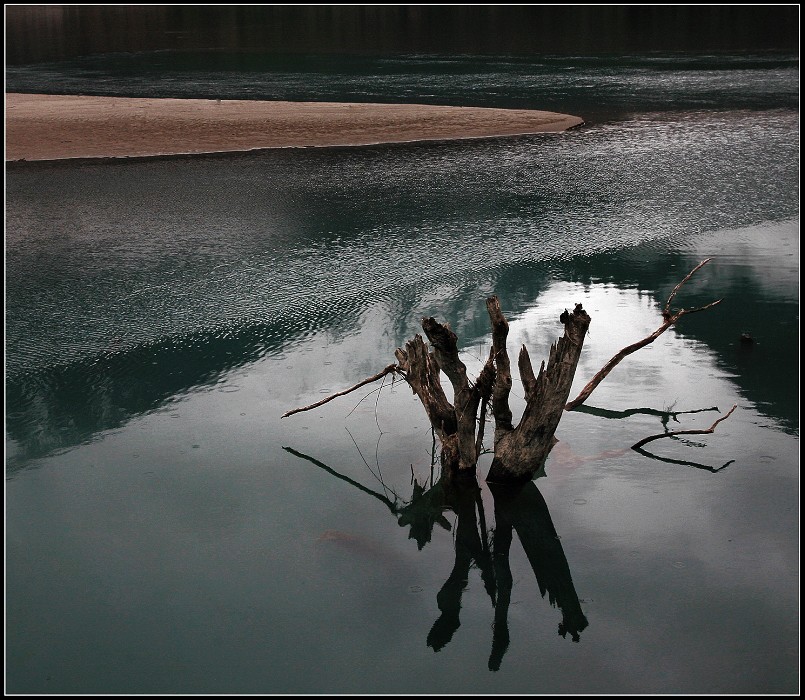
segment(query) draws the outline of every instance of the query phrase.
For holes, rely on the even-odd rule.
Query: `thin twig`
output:
[[[282,415],[281,419],[297,413],[314,409],[338,397],[343,396],[365,385],[378,380],[390,373],[400,371],[397,363],[388,365],[388,366],[376,374],[360,382],[348,389],[331,395],[319,401],[309,405],[291,410]]]
[[[383,486],[385,492],[386,486],[383,477],[381,468],[379,462],[379,446],[383,436],[382,430],[379,435],[377,440],[375,453],[376,463],[378,471],[380,482]]]
[[[382,478],[382,473],[380,477],[374,472],[363,455],[354,437],[351,433],[348,428],[345,427],[346,432],[348,433],[360,456],[365,465],[372,475],[381,485],[384,489],[384,491],[389,490],[396,498],[400,498],[391,488],[386,486]],[[378,463],[378,469],[379,467],[379,461]]]
[[[679,290],[692,276],[697,271],[706,264],[712,260],[712,258],[708,258],[699,263],[682,281],[677,284],[669,296],[664,309],[663,314],[666,317],[670,316],[670,307],[673,299]]]
[[[672,431],[647,437],[632,446],[632,449],[637,450],[647,443],[661,438],[677,436],[677,435],[700,434],[712,434],[718,424],[730,416],[737,407],[737,404],[732,407],[728,413],[714,422],[710,428],[702,430],[693,430],[695,429]]]
[[[345,417],[350,417],[354,413],[364,400],[373,394],[380,391],[382,389],[382,385],[381,387],[377,387],[373,389],[363,396],[351,410],[347,413]]]
[[[385,383],[385,375],[382,379],[381,385],[378,391],[376,398],[374,413],[375,419],[376,424],[382,436],[383,432],[379,424],[378,413],[378,406],[379,402],[380,394]]]

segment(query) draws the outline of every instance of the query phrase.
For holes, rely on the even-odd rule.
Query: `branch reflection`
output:
[[[665,433],[671,432],[668,427],[670,420],[679,423],[677,416],[681,415],[708,412],[719,412],[719,407],[714,407],[682,411],[660,410],[648,408],[634,408],[620,411],[616,411],[582,404],[574,409],[574,411],[611,419],[622,419],[638,414],[658,416]],[[701,463],[658,456],[640,447],[633,447],[629,448],[643,456],[653,460],[695,468],[715,473],[724,469],[736,460],[730,460],[721,466],[715,467]],[[617,456],[617,454],[625,454],[629,451],[625,449],[618,453],[610,453],[605,456]],[[674,437],[670,439],[680,439]]]
[[[494,529],[488,528],[480,488],[475,478],[447,480],[441,477],[428,489],[414,480],[411,500],[394,499],[368,488],[313,458],[286,446],[286,451],[319,467],[381,501],[397,519],[399,526],[409,528],[409,539],[415,539],[419,550],[431,541],[435,524],[449,531],[453,529],[444,512],[453,512],[457,516],[454,565],[436,598],[440,614],[427,635],[426,642],[436,653],[446,646],[459,628],[463,593],[467,587],[471,568],[477,567],[494,610],[494,620],[489,669],[497,672],[509,645],[508,612],[513,584],[509,559],[514,533],[519,539],[536,579],[540,594],[561,611],[562,619],[558,626],[558,634],[579,642],[581,633],[588,625],[573,583],[569,566],[544,498],[533,481],[517,487],[489,485],[494,501]]]

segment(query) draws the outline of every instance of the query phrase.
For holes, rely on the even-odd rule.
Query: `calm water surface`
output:
[[[799,352],[798,71],[788,57],[635,57],[624,59],[350,59],[349,65],[313,57],[288,65],[248,56],[144,54],[8,69],[6,89],[181,96],[247,96],[286,99],[377,99],[539,107],[583,115],[589,125],[564,134],[487,140],[125,161],[11,165],[6,186],[6,541],[7,691],[28,693],[449,693],[792,693],[798,690],[798,364]],[[563,309],[581,301],[593,318],[573,392],[618,350],[660,326],[662,305],[675,284],[706,257],[714,257],[679,293],[678,304],[692,308],[723,297],[720,306],[690,317],[620,365],[579,411],[565,415],[545,475],[512,499],[481,484],[479,498],[432,514],[429,539],[405,522],[405,507],[432,476],[432,437],[421,407],[403,384],[352,394],[313,412],[279,420],[283,412],[355,383],[388,364],[425,314],[451,322],[472,372],[489,350],[484,297],[498,293],[511,320],[510,348],[525,342],[534,358],[546,357]],[[666,429],[707,428],[735,404],[739,408],[711,434],[655,441],[636,453],[629,445]]]

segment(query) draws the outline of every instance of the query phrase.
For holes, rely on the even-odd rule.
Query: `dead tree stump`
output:
[[[556,441],[554,435],[568,397],[590,318],[579,304],[572,314],[566,311],[559,317],[565,328],[564,334],[551,349],[547,367],[543,361],[539,374],[535,376],[526,347],[521,348],[518,363],[526,397],[526,407],[519,425],[513,426],[509,401],[512,379],[507,346],[508,322],[503,314],[497,297],[491,297],[486,301],[493,332],[493,345],[483,369],[474,384],[468,379],[466,367],[459,357],[456,336],[449,327],[429,318],[423,319],[422,326],[433,350],[429,350],[419,334],[396,352],[399,370],[421,401],[432,426],[441,443],[441,466],[448,476],[474,475],[482,444],[486,407],[490,404],[495,423],[494,440],[495,457],[487,480],[499,483],[514,483],[528,481],[542,464]],[[440,372],[444,373],[453,387],[453,404],[448,400],[441,385]]]
[[[422,327],[433,349],[429,351],[421,336],[417,335],[407,343],[404,350],[399,348],[395,352],[398,362],[398,369],[421,401],[432,426],[441,444],[441,465],[446,474],[451,477],[461,474],[474,475],[479,452],[476,435],[478,409],[483,398],[488,396],[494,381],[494,365],[488,360],[475,384],[470,383],[465,365],[459,358],[456,336],[448,326],[438,323],[434,318],[425,318],[422,322]],[[444,372],[453,386],[453,404],[448,400],[441,385],[440,372]]]
[[[575,399],[567,401],[591,318],[578,303],[571,314],[566,310],[559,317],[565,332],[551,347],[547,364],[542,361],[539,372],[535,375],[527,349],[523,346],[519,353],[518,364],[526,405],[518,425],[514,425],[509,400],[512,384],[511,367],[506,343],[509,327],[497,297],[489,297],[486,302],[492,328],[492,349],[476,381],[471,383],[459,354],[456,336],[450,328],[431,317],[423,319],[422,328],[430,344],[430,349],[419,334],[395,351],[397,362],[353,386],[310,405],[286,412],[283,417],[313,409],[392,373],[402,376],[420,400],[441,446],[440,460],[443,477],[450,481],[460,477],[475,477],[478,458],[482,452],[487,409],[491,409],[494,422],[493,460],[486,480],[491,483],[516,484],[527,482],[539,471],[557,440],[554,435],[563,413],[582,405],[593,391],[622,359],[653,341],[685,315],[705,310],[719,304],[721,299],[697,308],[672,311],[671,303],[683,285],[711,259],[706,259],[697,265],[672,291],[663,310],[663,324],[651,335],[622,349],[592,379]],[[449,400],[441,384],[442,372],[452,384],[453,402]],[[726,414],[708,430],[691,432],[712,432]]]
[[[565,329],[562,337],[551,347],[547,364],[543,361],[538,374],[535,378],[529,354],[525,346],[520,349],[518,365],[527,404],[517,427],[512,426],[512,414],[508,404],[509,393],[512,383],[506,346],[508,323],[501,312],[497,298],[492,297],[487,302],[493,329],[493,350],[496,359],[497,375],[493,392],[492,413],[495,421],[494,458],[486,481],[496,483],[519,483],[528,481],[543,464],[553,446],[557,441],[554,434],[564,411],[582,349],[591,318],[578,303],[572,313],[566,311],[559,317]]]

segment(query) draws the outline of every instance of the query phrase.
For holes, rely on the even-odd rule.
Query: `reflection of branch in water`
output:
[[[322,462],[288,447],[283,447],[284,450],[321,468],[341,480],[376,498],[386,505],[394,516],[398,516],[398,524],[402,527],[410,525],[409,539],[415,539],[420,550],[430,541],[434,525],[438,524],[446,530],[451,530],[451,525],[441,512],[448,508],[444,484],[441,479],[427,491],[414,479],[412,496],[410,502],[405,502],[396,495],[393,501],[383,494],[377,492],[344,475],[337,472]],[[389,488],[381,481],[384,489]]]
[[[706,470],[714,473],[720,471],[728,466],[736,460],[730,460],[722,466],[717,468],[691,462],[682,461],[659,457],[648,452],[641,448],[649,442],[666,437],[676,439],[681,435],[702,434],[712,434],[719,423],[727,419],[737,408],[737,403],[723,416],[717,420],[708,429],[693,429],[673,431],[667,431],[662,434],[654,435],[643,439],[631,447],[632,449],[645,456],[662,461],[676,464],[680,464]]]
[[[679,423],[677,416],[682,415],[714,411],[719,412],[718,407],[707,408],[684,411],[670,411],[647,408],[634,408],[621,411],[617,411],[590,406],[583,404],[574,409],[576,412],[585,413],[599,417],[610,419],[623,419],[638,414],[642,414],[656,416],[660,417],[660,421],[664,428],[666,428],[670,420]]]
[[[662,457],[652,454],[641,448],[632,448],[637,452],[644,456],[652,459],[669,463],[682,465],[704,470],[714,473],[721,471],[734,462],[736,460],[730,460],[721,467],[712,467],[707,465],[686,461]]]
[[[346,482],[364,492],[376,498],[385,504],[394,515],[398,513],[400,508],[397,500],[392,501],[384,495],[376,492],[351,479],[348,477],[337,472],[325,464],[316,459],[295,450],[289,447],[283,447],[284,450],[295,456],[310,462],[323,469],[337,478]]]
[[[712,434],[719,423],[727,419],[737,408],[737,403],[730,410],[727,414],[717,420],[707,429],[692,429],[673,431],[667,431],[662,434],[650,436],[641,440],[633,446],[633,449],[639,448],[649,442],[666,437],[671,437],[679,435],[702,434]]]
[[[638,414],[656,415],[660,417],[664,432],[660,434],[650,436],[633,445],[631,449],[649,458],[674,464],[679,464],[709,471],[714,473],[722,470],[736,460],[731,460],[720,467],[711,467],[703,464],[660,457],[642,449],[643,445],[655,440],[668,437],[677,439],[681,435],[710,434],[714,432],[717,425],[728,418],[738,406],[734,405],[729,412],[717,420],[707,429],[695,429],[668,431],[668,423],[670,419],[679,422],[676,417],[680,415],[713,411],[719,412],[718,407],[675,412],[644,408],[637,408],[620,411],[615,411],[582,405],[574,409],[579,412],[586,413],[606,418],[619,419]]]

